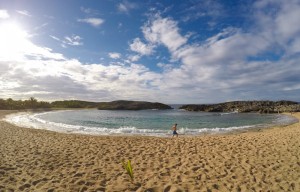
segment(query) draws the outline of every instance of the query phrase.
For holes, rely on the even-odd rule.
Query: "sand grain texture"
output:
[[[261,131],[224,135],[172,138],[92,136],[64,134],[47,131],[22,128],[0,121],[0,191],[46,191],[50,192],[59,191],[159,191],[274,191],[300,191],[300,123],[284,127],[268,129]],[[133,184],[120,163],[122,159],[131,159],[134,172],[134,181]],[[2,117],[9,112],[1,110],[0,115]],[[300,118],[300,113],[295,113],[296,118]]]

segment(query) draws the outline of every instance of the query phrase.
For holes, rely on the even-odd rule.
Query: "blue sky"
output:
[[[93,0],[53,0],[49,1],[31,0],[24,1],[0,0],[0,98],[26,99],[32,96],[40,100],[76,99],[94,101],[109,101],[121,99],[155,101],[167,103],[212,103],[237,100],[279,100],[283,99],[300,101],[300,27],[299,23],[300,13],[300,0],[261,0],[257,1],[243,0],[218,1],[214,0],[175,0],[163,1],[103,0],[99,1]]]

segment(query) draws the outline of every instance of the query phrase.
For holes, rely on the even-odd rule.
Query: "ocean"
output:
[[[87,110],[63,110],[35,113],[29,113],[27,112],[14,114],[7,116],[5,120],[11,123],[24,127],[50,130],[58,132],[97,135],[134,135],[157,136],[170,136],[172,133],[171,128],[176,122],[178,125],[178,133],[182,135],[192,135],[207,134],[224,133],[229,131],[256,128],[261,128],[270,127],[276,125],[287,125],[298,121],[289,115],[275,114],[240,113],[218,113],[196,112],[190,112],[178,109],[164,110],[152,110],[130,111],[123,110],[117,111],[111,111],[92,109]]]

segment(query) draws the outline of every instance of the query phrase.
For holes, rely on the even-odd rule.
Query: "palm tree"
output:
[[[33,97],[30,97],[30,106],[32,109],[36,108],[38,103],[37,101],[38,100]]]

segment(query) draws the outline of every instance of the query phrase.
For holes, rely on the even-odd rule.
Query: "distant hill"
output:
[[[169,106],[161,103],[154,103],[142,101],[127,101],[123,100],[108,102],[94,102],[75,100],[67,100],[50,102],[40,101],[32,97],[27,100],[14,100],[10,98],[8,99],[0,99],[0,110],[11,110],[34,109],[53,109],[76,108],[97,108],[100,110],[132,110],[153,109],[173,109]]]
[[[232,111],[241,112],[249,112],[270,113],[295,112],[299,112],[300,110],[300,105],[298,102],[281,100],[283,101],[235,101],[222,103],[214,104],[204,104],[196,105],[198,104],[184,105],[179,108],[182,109],[189,111],[194,111],[215,112],[234,112]]]
[[[161,103],[154,102],[156,103],[141,101],[135,101],[117,100],[119,101],[106,102],[102,102],[98,103],[98,109],[101,110],[137,110],[154,109],[173,109],[169,106]]]
[[[51,103],[51,107],[54,108],[97,108],[98,106],[98,102],[81,101],[79,100],[66,100],[62,101],[55,101]]]

